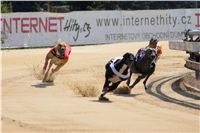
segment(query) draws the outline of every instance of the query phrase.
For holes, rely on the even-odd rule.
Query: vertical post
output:
[[[200,80],[200,71],[195,71],[195,76],[197,80]]]

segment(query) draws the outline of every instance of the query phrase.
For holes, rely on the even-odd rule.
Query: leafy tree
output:
[[[48,11],[54,6],[65,6],[70,7],[70,11],[77,11],[96,10],[143,10],[152,9],[150,10],[159,9],[170,9],[189,8],[200,8],[200,1],[5,1],[1,2],[1,9],[2,13],[11,12],[29,12]]]
[[[1,12],[3,13],[7,13],[11,12],[10,6],[10,2],[1,1]]]

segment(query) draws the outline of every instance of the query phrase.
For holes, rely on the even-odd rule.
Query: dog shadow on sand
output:
[[[139,94],[113,94],[117,96],[128,97],[135,97],[140,95],[144,95],[141,93]]]
[[[134,97],[135,97],[139,95],[143,95],[141,94],[115,94],[113,95],[125,97],[131,97],[129,98]],[[99,99],[95,100],[89,100],[92,102],[105,103],[113,103],[112,99],[107,101],[105,100],[106,101],[102,100],[97,100]]]
[[[131,90],[126,86],[120,86],[122,87],[118,87],[115,91],[114,89],[113,94],[117,96],[128,97],[135,97],[139,95],[142,95],[142,93],[138,94],[131,94]]]
[[[90,100],[91,102],[104,103],[112,103],[114,102],[110,100],[106,101],[101,101],[97,99],[98,100]]]
[[[54,83],[52,82],[41,82],[34,85],[30,85],[36,88],[47,88],[49,86],[54,86]]]
[[[36,84],[30,86],[32,86],[36,88],[47,88],[49,86],[53,86],[54,84],[54,82],[53,82],[55,79],[56,74],[55,74],[51,77],[47,77],[47,80],[44,82],[40,82]],[[44,77],[44,74],[41,68],[41,65],[40,64],[32,66],[32,73],[34,77],[38,80],[42,81]]]
[[[135,97],[140,95],[144,95],[142,93],[138,94],[131,94],[131,90],[127,87],[126,86],[122,86],[120,87],[119,87],[115,90],[113,91],[113,95],[124,97],[131,97],[129,98]],[[114,102],[110,100],[106,101],[102,100],[104,101],[98,100],[91,100],[93,102],[106,103],[110,103]]]

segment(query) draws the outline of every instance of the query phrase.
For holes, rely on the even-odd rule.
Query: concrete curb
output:
[[[183,83],[183,84],[186,88],[187,89],[194,92],[200,93],[200,87],[199,89],[195,87],[191,86],[191,85],[184,82]]]

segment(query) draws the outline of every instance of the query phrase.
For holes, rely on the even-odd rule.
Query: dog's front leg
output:
[[[129,87],[129,86],[131,82],[132,73],[131,73],[126,83],[128,87]]]
[[[130,86],[128,87],[132,89],[136,84],[140,82],[140,80],[144,78],[146,75],[141,75],[143,76],[138,76],[134,83]]]
[[[43,74],[45,74],[46,69],[48,65],[49,60],[50,58],[49,57],[49,53],[48,53],[45,58],[45,62],[43,68]]]
[[[60,70],[60,68],[66,63],[64,63],[59,65],[54,69],[52,69],[52,70],[49,77],[52,77],[54,73]]]
[[[46,71],[45,75],[43,79],[43,82],[45,82],[48,76],[49,71],[53,63],[51,62],[50,62],[47,72]]]

